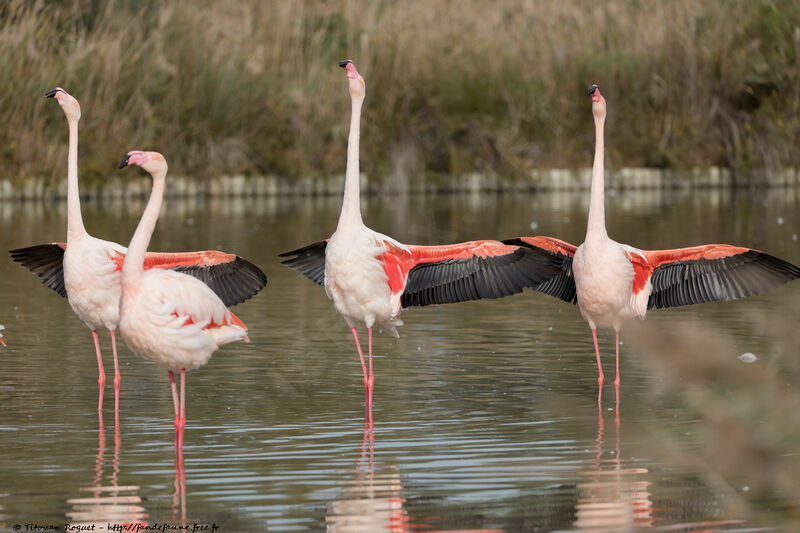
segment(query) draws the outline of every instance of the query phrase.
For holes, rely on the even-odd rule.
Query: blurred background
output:
[[[349,103],[345,80],[336,62],[351,57],[366,80],[368,90],[362,125],[362,169],[374,180],[399,180],[424,173],[460,174],[477,171],[517,177],[534,168],[590,167],[593,132],[585,88],[597,82],[609,102],[608,164],[613,167],[644,166],[679,169],[713,166],[729,167],[738,177],[800,164],[800,3],[790,0],[693,2],[587,1],[535,2],[525,0],[450,2],[439,1],[333,0],[325,2],[231,1],[72,0],[63,2],[11,0],[0,6],[0,94],[2,121],[0,164],[8,177],[62,178],[67,129],[58,110],[45,105],[44,92],[60,85],[79,99],[83,108],[81,147],[82,181],[102,183],[122,153],[132,148],[157,149],[167,154],[174,173],[196,176],[228,174],[299,176],[340,174],[344,169]]]

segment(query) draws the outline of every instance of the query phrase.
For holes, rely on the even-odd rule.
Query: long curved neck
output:
[[[68,220],[67,223],[67,240],[69,241],[71,237],[76,238],[86,234],[82,219],[80,201],[78,179],[78,119],[68,117],[69,131],[68,166],[67,185]]]
[[[162,203],[165,184],[166,170],[153,175],[153,185],[150,197],[128,248],[122,270],[122,282],[123,286],[134,280],[143,273],[143,268],[146,252],[157,221]]]
[[[607,236],[604,211],[604,123],[605,117],[599,119],[595,119],[595,131],[596,133],[594,163],[593,164],[589,211],[586,238],[588,241],[590,236],[600,237]]]
[[[363,224],[360,209],[360,189],[359,185],[360,177],[359,160],[360,126],[361,109],[363,101],[355,97],[351,97],[352,102],[350,128],[348,143],[345,187],[342,207],[337,228]]]

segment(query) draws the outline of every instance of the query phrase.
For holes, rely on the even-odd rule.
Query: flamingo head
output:
[[[3,341],[3,336],[1,332],[0,334],[0,344],[3,344],[1,345],[6,346],[6,344],[4,340]],[[0,325],[0,331],[1,331],[6,328],[2,325]]]
[[[130,165],[138,165],[152,175],[163,174],[165,175],[168,167],[167,163],[163,155],[157,152],[133,150],[127,153],[122,160],[119,166],[120,169]]]
[[[359,74],[352,60],[347,60],[339,61],[339,66],[345,69],[346,71],[349,82],[349,89],[352,96],[363,100],[366,91],[364,78]]]
[[[81,111],[79,101],[60,87],[56,87],[45,94],[45,98],[55,98],[61,106],[66,116],[75,120],[79,120],[81,116]]]
[[[606,102],[604,98],[601,94],[599,90],[598,86],[593,84],[588,89],[588,93],[592,98],[592,106],[593,114],[596,119],[604,119],[606,114]]]

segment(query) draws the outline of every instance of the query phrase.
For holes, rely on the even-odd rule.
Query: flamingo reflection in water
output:
[[[186,475],[184,462],[183,451],[178,445],[176,439],[175,456],[175,474],[173,500],[171,508],[172,512],[172,521],[176,523],[179,518],[181,526],[186,526],[186,497]]]
[[[103,482],[105,474],[107,444],[102,412],[99,417],[98,440],[97,452],[95,458],[94,474],[91,486],[80,488],[81,492],[91,492],[92,496],[67,499],[67,503],[73,507],[66,515],[71,527],[90,527],[94,524],[109,524],[122,526],[128,530],[135,530],[136,525],[147,526],[148,511],[142,506],[142,499],[137,493],[141,487],[134,485],[119,485],[119,479],[121,460],[121,435],[119,421],[119,411],[115,415],[113,455],[111,461],[112,470],[106,486]]]
[[[644,477],[649,471],[645,468],[623,468],[620,452],[620,411],[618,402],[614,419],[616,440],[612,459],[604,459],[605,450],[604,425],[602,410],[598,405],[595,457],[592,470],[583,474],[589,479],[577,484],[578,496],[574,526],[584,531],[597,533],[616,531],[628,531],[651,526],[654,520],[649,488],[650,484]]]
[[[397,466],[391,466],[376,474],[374,470],[374,425],[368,416],[364,422],[363,436],[358,455],[356,459],[353,479],[343,487],[336,500],[329,503],[326,515],[326,528],[327,532],[344,533],[382,531],[403,532],[408,530],[409,517],[404,505],[402,480]]]
[[[355,463],[353,478],[343,486],[336,499],[328,504],[326,515],[326,531],[330,533],[369,533],[381,531],[396,533],[405,533],[435,530],[429,517],[423,520],[410,515],[406,507],[403,481],[398,465],[379,466],[376,470],[374,458],[374,424],[370,416],[366,416],[361,444]],[[446,533],[450,531],[462,533],[502,533],[503,530],[494,529],[448,530],[436,528],[437,533]]]
[[[648,469],[641,467],[627,467],[621,456],[620,415],[618,403],[614,418],[615,432],[615,446],[613,451],[608,451],[605,446],[603,411],[598,407],[595,453],[592,469],[583,473],[586,480],[577,484],[578,501],[575,511],[575,520],[572,525],[582,531],[590,533],[607,533],[621,531],[637,531],[656,527],[660,530],[679,530],[701,528],[723,529],[744,522],[736,519],[689,522],[672,526],[655,524],[659,519],[658,513],[672,510],[665,508],[654,508],[651,498],[649,475]],[[602,457],[612,453],[614,458],[608,459]]]

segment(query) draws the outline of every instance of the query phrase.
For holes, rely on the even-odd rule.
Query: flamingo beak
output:
[[[127,166],[129,161],[130,155],[131,154],[126,154],[123,158],[119,165],[119,169],[121,169]]]
[[[589,86],[588,90],[588,94],[591,95],[593,95],[598,88],[598,86],[593,84],[594,85]]]
[[[53,98],[59,91],[64,92],[63,89],[58,88],[54,88],[44,94],[46,98]]]
[[[339,66],[342,68],[346,68],[349,63],[352,63],[352,61],[348,59],[349,60],[344,60],[339,62]]]

